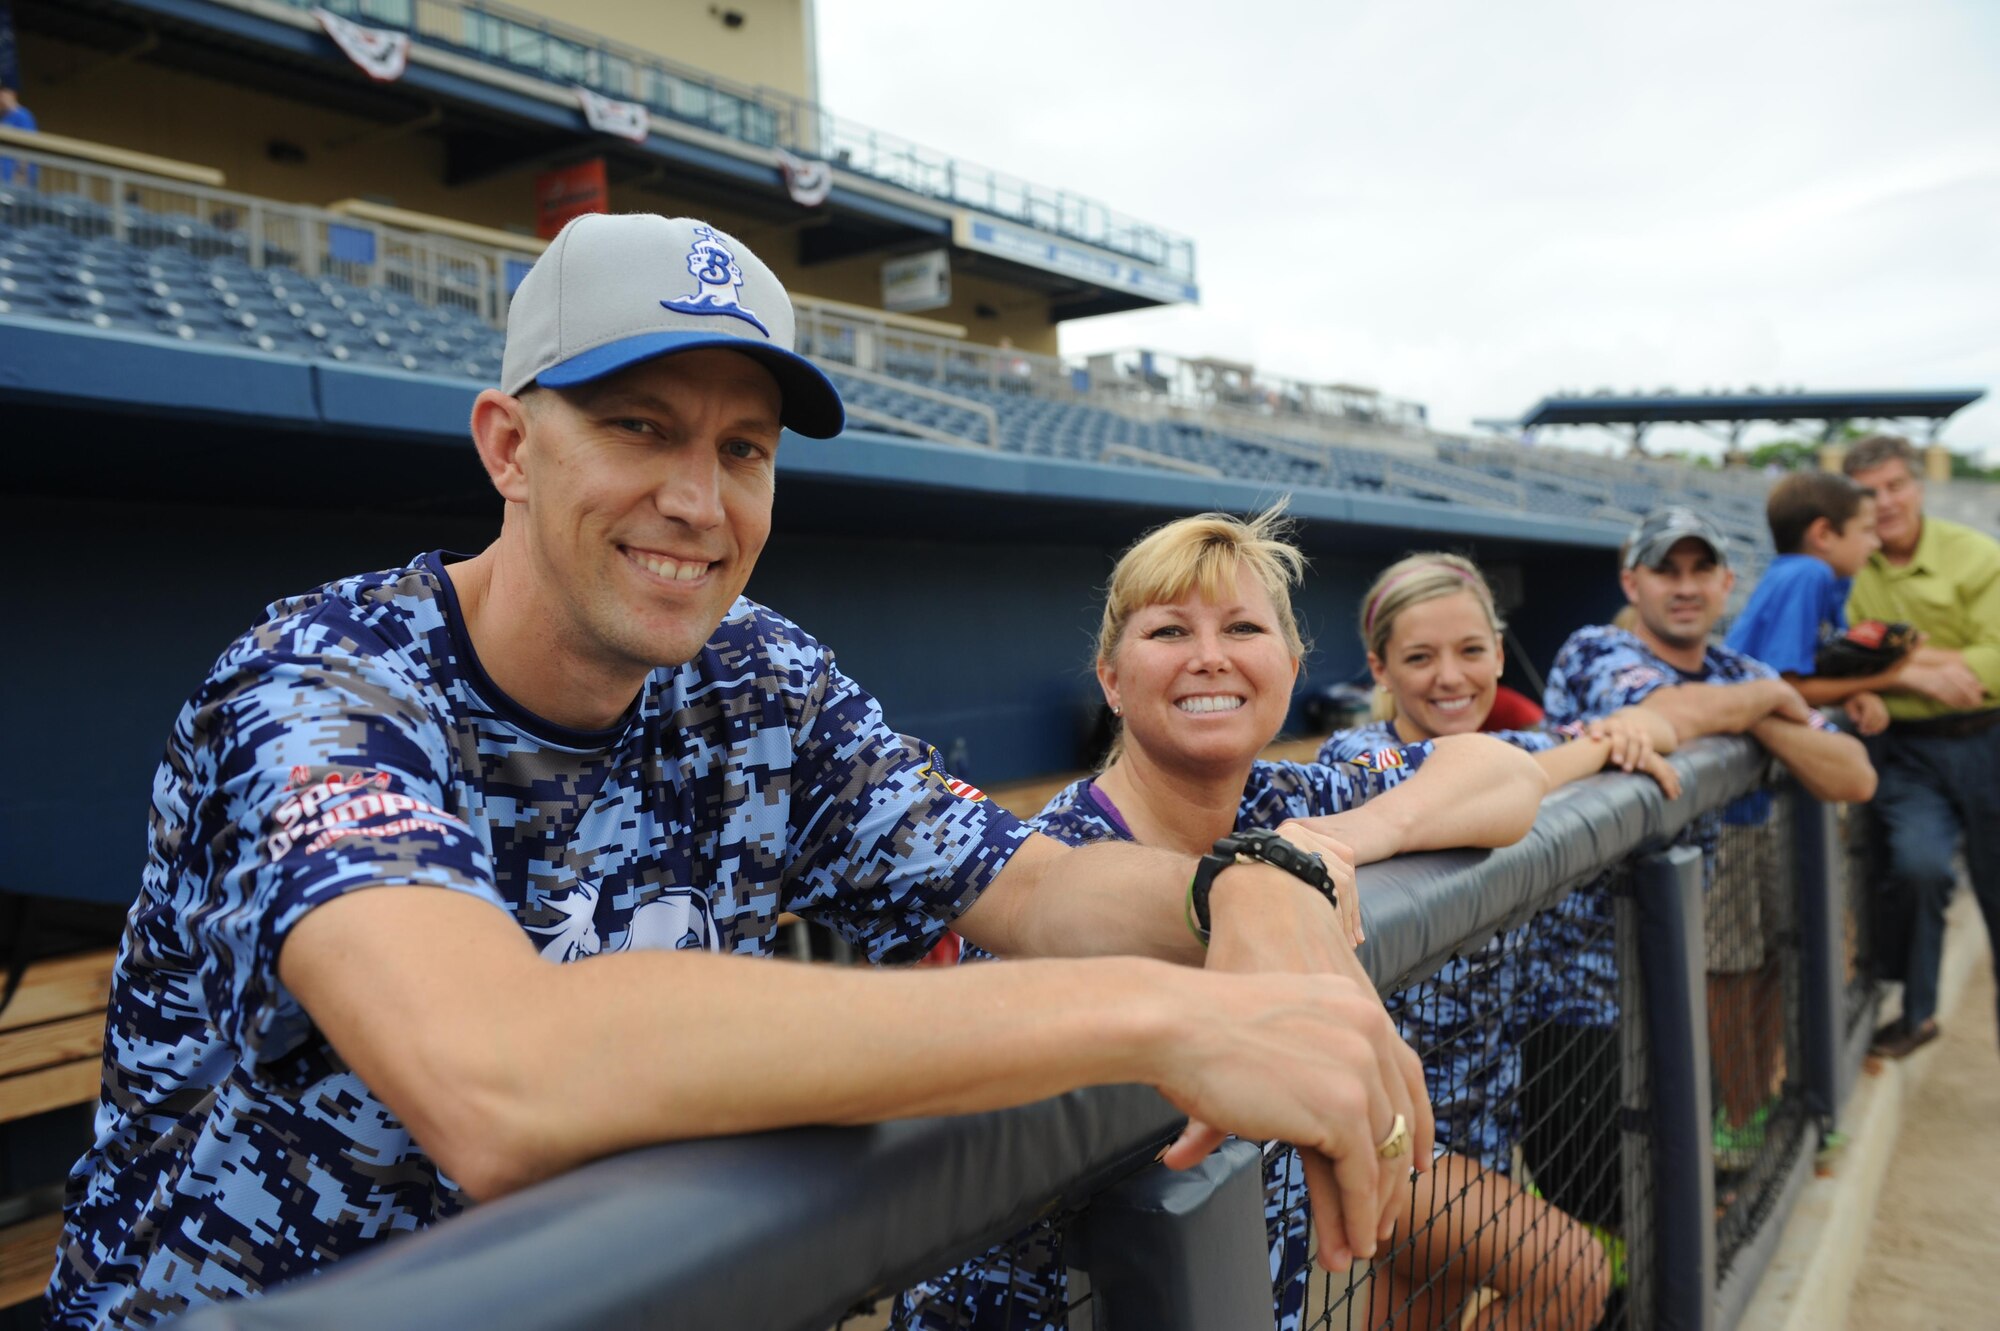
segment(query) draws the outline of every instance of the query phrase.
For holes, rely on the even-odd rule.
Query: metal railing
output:
[[[505,1328],[668,1325],[791,1328],[960,1325],[970,1306],[1109,1331],[1285,1324],[1328,1328],[1371,1325],[1393,1308],[1454,1327],[1474,1300],[1505,1299],[1526,1325],[1732,1326],[1797,1192],[1782,1185],[1758,1209],[1726,1264],[1719,1243],[1707,979],[1716,931],[1705,926],[1703,822],[1765,783],[1769,760],[1751,741],[1710,739],[1675,754],[1685,791],[1671,802],[1649,780],[1611,775],[1551,795],[1527,839],[1504,850],[1413,856],[1360,871],[1368,936],[1361,958],[1421,1046],[1450,1149],[1417,1191],[1399,1247],[1352,1278],[1305,1277],[1307,1237],[1292,1167],[1241,1143],[1191,1175],[1168,1175],[1147,1162],[1180,1121],[1150,1090],[1104,1087],[1005,1112],[847,1130],[810,1129],[657,1147],[599,1163],[457,1218],[260,1301],[201,1309],[179,1323],[186,1328],[478,1325]],[[1810,976],[1843,934],[1846,865],[1836,853],[1834,811],[1792,791],[1726,836],[1779,838],[1720,851],[1717,874],[1776,850],[1800,926],[1776,929]],[[1788,1044],[1783,1077],[1815,1088],[1854,1070],[1811,1035]],[[1790,1135],[1771,1176],[1796,1180],[1834,1106]],[[1804,983],[1784,1022],[1840,1005],[1840,987]]]
[[[819,157],[840,168],[931,198],[991,214],[1140,260],[1184,281],[1195,281],[1193,240],[1121,213],[1082,195],[1031,183],[841,118],[810,101],[774,89],[739,84],[569,24],[486,0],[277,0],[299,11],[320,7],[374,26],[401,29],[419,42],[562,85],[579,85],[613,98],[643,103],[659,117],[747,144]]]

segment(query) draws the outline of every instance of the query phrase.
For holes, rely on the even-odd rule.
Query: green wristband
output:
[[[1210,935],[1200,927],[1194,904],[1195,879],[1191,878],[1185,901],[1185,919],[1190,932],[1205,948],[1209,945]]]

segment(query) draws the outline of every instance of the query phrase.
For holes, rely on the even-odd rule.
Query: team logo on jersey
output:
[[[1618,672],[1613,679],[1613,688],[1620,691],[1628,691],[1663,681],[1664,677],[1658,669],[1643,665],[1632,665]]]
[[[687,269],[699,285],[694,293],[676,300],[661,300],[663,308],[694,315],[725,315],[741,319],[755,327],[768,338],[771,333],[758,316],[740,303],[738,294],[743,283],[743,272],[732,252],[712,228],[701,226],[695,228],[696,239],[687,256]]]
[[[392,777],[388,771],[372,770],[345,772],[335,769],[315,778],[312,768],[300,764],[290,769],[286,796],[271,813],[276,830],[266,838],[266,852],[272,861],[280,860],[302,843],[305,855],[314,855],[346,837],[383,838],[421,831],[448,837],[463,829],[453,816],[438,806],[392,791]]]
[[[942,770],[940,757],[934,747],[926,746],[927,761],[919,774],[941,786],[954,796],[975,803],[985,801],[988,797],[982,790],[968,783],[951,776]]]

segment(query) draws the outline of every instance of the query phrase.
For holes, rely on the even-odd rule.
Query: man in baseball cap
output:
[[[1717,567],[1726,569],[1728,565],[1728,541],[1709,520],[1693,509],[1683,506],[1669,506],[1654,511],[1634,527],[1623,546],[1622,566],[1626,569],[1643,568],[1656,569],[1666,563],[1668,554],[1684,539],[1694,539],[1707,547],[1708,554]]]
[[[1544,705],[1551,727],[1592,720],[1635,705],[1660,712],[1673,723],[1682,743],[1707,735],[1746,734],[1760,741],[1816,799],[1863,802],[1873,794],[1876,777],[1860,741],[1834,731],[1771,666],[1709,639],[1736,580],[1728,564],[1728,541],[1708,519],[1690,508],[1670,505],[1636,523],[1621,551],[1620,586],[1634,614],[1630,629],[1590,625],[1566,640],[1549,672]],[[1770,941],[1778,923],[1764,918],[1759,876],[1746,872],[1720,876],[1704,899],[1711,1043],[1717,1063],[1721,1110],[1714,1125],[1718,1167],[1740,1168],[1759,1154],[1780,1039]],[[1601,948],[1598,957],[1578,959],[1551,980],[1578,1023],[1606,1033],[1616,1001],[1599,999],[1595,975],[1614,973],[1616,960]],[[1724,813],[1698,818],[1679,838],[1704,850],[1704,878],[1714,878]],[[1745,801],[1727,811],[1732,820],[1761,824],[1769,807]],[[1602,1047],[1615,1061],[1615,1039]]]
[[[778,280],[739,240],[697,220],[591,215],[568,225],[515,293],[501,384],[478,395],[471,435],[503,508],[498,536],[470,558],[436,552],[279,601],[223,655],[182,711],[155,782],[147,862],[113,985],[97,1139],[76,1167],[47,1317],[57,1326],[148,1325],[194,1303],[253,1294],[601,1154],[683,1137],[1005,1107],[1099,1081],[1147,1082],[1199,1116],[1167,1159],[1191,1165],[1230,1131],[1302,1144],[1324,1258],[1370,1257],[1393,1223],[1410,1164],[1429,1166],[1433,1133],[1422,1073],[1355,961],[1335,908],[1311,885],[1270,864],[1230,863],[1213,881],[1211,953],[1182,922],[1195,857],[1122,843],[1071,850],[1032,832],[885,723],[880,707],[805,629],[741,595],[768,534],[781,431],[829,437],[843,424],[837,392],[794,348],[791,306]],[[1130,952],[1212,971],[1125,956],[886,972],[761,964],[785,909],[828,923],[876,962],[920,958],[949,927],[999,955]]]
[[[739,242],[703,222],[647,214],[586,214],[568,223],[517,288],[510,306],[500,389],[515,396],[531,384],[567,389],[599,380],[658,356],[702,348],[728,349],[755,360],[771,374],[780,389],[782,425],[806,436],[829,439],[843,429],[843,410],[835,387],[817,367],[794,350],[795,318],[787,292],[768,267]]]

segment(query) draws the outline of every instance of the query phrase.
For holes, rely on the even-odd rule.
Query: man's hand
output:
[[[1984,685],[1958,654],[1939,649],[1923,648],[1918,651],[1917,658],[1903,669],[1898,682],[1899,688],[1926,696],[1953,708],[1963,710],[1980,706],[1985,700]]]
[[[1303,1149],[1323,1265],[1337,1270],[1355,1255],[1369,1257],[1394,1228],[1411,1168],[1428,1169],[1435,1128],[1418,1056],[1397,1035],[1346,939],[1346,927],[1316,891],[1281,871],[1262,865],[1238,865],[1218,875],[1210,897],[1213,928],[1206,969],[1231,974],[1284,972],[1339,979],[1361,1005],[1341,1008],[1350,1027],[1333,1045],[1294,1046],[1290,1072],[1275,1075],[1297,1082],[1293,1096],[1328,1088],[1333,1062],[1345,1070],[1341,1124],[1322,1123],[1307,1138],[1253,1128],[1248,1133],[1289,1141]],[[1192,1109],[1190,1125],[1165,1158],[1169,1166],[1185,1167],[1212,1150],[1224,1134],[1207,1125],[1218,1117]],[[1402,1114],[1412,1133],[1413,1153],[1386,1162],[1375,1157],[1375,1146],[1388,1135],[1396,1114]],[[1307,848],[1328,852],[1307,840],[1311,831],[1287,823],[1280,830]],[[1355,1131],[1356,1107],[1365,1100],[1368,1134]],[[1232,1107],[1222,1116],[1240,1136],[1246,1134]],[[1350,866],[1339,890],[1351,896],[1354,882]],[[1323,1042],[1329,1037],[1317,1032],[1299,1038]],[[1353,1041],[1356,1033],[1366,1036],[1366,1045]]]
[[[1887,728],[1890,718],[1884,701],[1878,694],[1871,692],[1861,692],[1851,696],[1846,700],[1845,707],[1859,734],[1869,737],[1878,734]]]
[[[1767,714],[1802,725],[1811,723],[1812,709],[1795,687],[1780,677],[1757,681],[1754,686],[1763,688],[1768,696],[1770,704]]]

